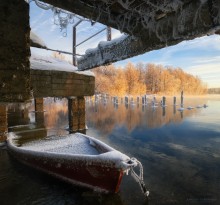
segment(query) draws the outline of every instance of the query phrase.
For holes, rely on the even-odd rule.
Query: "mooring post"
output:
[[[149,103],[148,102],[148,98],[146,94],[145,96],[145,104]]]
[[[181,107],[183,107],[183,97],[184,99],[183,95],[183,91],[181,91]]]
[[[145,96],[142,96],[142,105],[145,105]]]
[[[137,100],[137,104],[139,104],[140,98],[138,95]]]
[[[183,112],[180,112],[181,118],[182,120],[183,118]]]
[[[176,112],[176,106],[173,106],[173,113],[175,116]]]
[[[156,97],[154,96],[153,95],[152,106],[155,106],[156,104]]]
[[[7,113],[7,105],[5,104],[0,104],[0,143],[5,141],[7,137],[8,128]]]
[[[125,96],[125,104],[128,104],[128,98],[129,97]]]
[[[162,116],[164,117],[166,114],[166,110],[164,105],[162,108]]]
[[[165,107],[166,105],[166,98],[167,97],[163,96],[162,101],[162,106]]]
[[[44,124],[44,103],[43,98],[36,98],[34,99],[35,107],[35,120],[37,124]]]
[[[176,96],[174,96],[173,99],[173,105],[176,106]]]

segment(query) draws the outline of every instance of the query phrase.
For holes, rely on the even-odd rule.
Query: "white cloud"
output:
[[[199,77],[205,82],[208,84],[208,87],[219,87],[220,85],[220,61],[215,63],[208,63],[206,60],[206,63],[202,64],[195,65],[188,68],[187,67],[187,72],[193,75],[197,75]]]

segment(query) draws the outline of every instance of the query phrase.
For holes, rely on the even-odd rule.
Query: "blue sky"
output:
[[[161,64],[165,66],[169,65],[176,67],[181,67],[185,71],[191,74],[196,75],[202,79],[209,87],[220,87],[220,35],[214,35],[197,38],[189,41],[184,41],[176,45],[153,51],[122,61],[115,63],[116,66],[124,66],[128,62],[139,63],[137,62]],[[50,48],[72,52],[72,25],[69,25],[67,31],[67,37],[63,37],[58,26],[53,24],[53,13],[49,10],[43,10],[37,7],[33,1],[30,5],[30,23],[32,31],[38,35],[46,44]],[[105,27],[102,25],[97,23],[92,27],[90,22],[82,22],[77,28],[77,43],[78,43]],[[78,47],[77,48],[77,53],[82,54],[84,53],[86,49],[95,48],[100,41],[106,40],[106,32],[104,31],[86,43]],[[116,38],[123,34],[113,28],[112,33],[113,38]],[[51,55],[51,52],[41,50],[37,49],[39,53],[46,55]],[[71,60],[72,56],[67,56],[67,59]]]

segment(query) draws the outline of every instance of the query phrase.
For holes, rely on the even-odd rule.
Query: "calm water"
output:
[[[207,104],[208,108],[197,108],[180,112],[175,107],[171,106],[171,100],[168,99],[168,105],[164,110],[160,107],[153,109],[150,105],[143,107],[140,105],[125,106],[123,103],[116,106],[110,102],[104,105],[100,102],[96,104],[89,102],[87,104],[87,123],[88,129],[86,133],[103,141],[126,154],[134,157],[141,161],[144,167],[144,180],[150,192],[149,200],[147,201],[142,194],[138,185],[130,175],[124,177],[118,194],[109,195],[94,193],[89,190],[64,183],[58,180],[29,168],[19,163],[8,155],[6,147],[0,147],[0,205],[29,204],[61,204],[92,205],[100,204],[113,205],[174,204],[220,204],[220,101],[220,97],[209,97],[207,98],[189,98],[185,99],[185,107]],[[55,102],[51,99],[46,99],[44,118],[40,115],[36,120],[32,104],[23,105],[21,104],[11,104],[8,109],[8,118],[10,130],[19,132],[27,141],[51,135],[61,135],[67,133],[66,129],[68,126],[68,117],[67,102],[64,100],[59,100]]]

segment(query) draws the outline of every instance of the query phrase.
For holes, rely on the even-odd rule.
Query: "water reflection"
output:
[[[145,182],[150,188],[151,194],[149,200],[154,204],[199,204],[204,203],[215,204],[219,204],[220,178],[220,128],[219,130],[220,99],[203,99],[199,100],[194,98],[185,100],[185,103],[194,106],[200,103],[208,103],[210,111],[204,108],[189,110],[186,109],[181,112],[176,112],[176,106],[167,106],[164,113],[164,108],[158,107],[154,109],[149,106],[142,106],[141,109],[136,108],[129,109],[129,106],[121,105],[116,113],[110,104],[106,112],[102,108],[100,104],[98,113],[94,116],[88,106],[88,122],[91,129],[88,130],[88,134],[98,136],[104,141],[108,143],[131,156],[135,156],[143,163],[144,167]],[[143,199],[140,194],[138,188],[131,179],[126,178],[121,190],[123,199],[128,204],[141,204]],[[123,197],[130,193],[128,199]],[[131,197],[131,193],[137,197]]]
[[[119,195],[109,195],[97,194],[82,188],[71,186],[54,179],[34,171],[24,171],[29,169],[9,159],[6,150],[0,149],[0,167],[5,167],[0,169],[0,195],[8,199],[2,202],[7,205],[9,200],[12,204],[24,204],[29,201],[33,201],[39,204],[111,204],[136,205],[151,204],[220,204],[219,194],[220,190],[220,130],[219,126],[220,120],[220,98],[201,99],[195,98],[184,100],[185,106],[195,106],[201,104],[206,104],[210,107],[190,110],[186,109],[182,112],[177,111],[178,106],[174,106],[167,99],[167,107],[158,106],[153,109],[150,103],[143,106],[132,105],[119,102],[116,109],[114,103],[109,101],[92,103],[87,101],[86,115],[88,128],[87,134],[100,139],[110,145],[130,156],[134,156],[141,161],[144,167],[144,179],[146,184],[150,191],[149,203],[147,202],[140,191],[138,184],[129,176],[124,176]],[[44,123],[38,124],[35,119],[33,104],[23,107],[21,105],[11,106],[8,113],[9,123],[12,131],[16,131],[25,140],[19,143],[26,143],[27,141],[51,135],[61,135],[67,133],[68,119],[67,100],[63,99],[54,103],[52,99],[46,99],[44,105]],[[18,193],[14,200],[9,195],[12,187]],[[27,186],[31,187],[35,194],[31,194]],[[29,173],[34,173],[30,177]],[[13,127],[16,125],[24,125],[20,126]],[[6,178],[11,180],[4,180]]]
[[[146,128],[153,128],[160,127],[166,124],[173,123],[181,123],[184,117],[190,117],[201,111],[197,109],[189,110],[185,109],[184,112],[176,112],[176,106],[166,106],[162,107],[159,105],[152,107],[150,104],[139,106],[135,104],[131,104],[123,103],[119,104],[113,103],[103,104],[102,102],[98,103],[91,104],[90,102],[87,106],[87,110],[88,126],[93,126],[98,128],[101,132],[106,134],[110,133],[115,126],[120,126],[125,125],[130,131],[138,126],[142,126]],[[94,110],[96,114],[92,111]],[[206,100],[203,101],[206,102]]]

